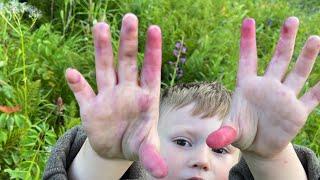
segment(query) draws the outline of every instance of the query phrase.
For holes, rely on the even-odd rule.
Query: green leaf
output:
[[[4,161],[7,163],[5,164],[12,165],[13,162],[11,158],[9,158],[5,157],[4,160]]]
[[[7,135],[4,131],[0,131],[0,143],[4,142],[5,144],[7,140]]]
[[[30,126],[30,124],[26,118],[22,115],[16,115],[15,113],[14,117],[14,121],[17,126],[17,127],[21,128],[25,128],[29,126]]]
[[[27,176],[31,177],[30,176],[30,173],[29,172],[24,170],[19,170],[21,169],[17,168],[14,170],[10,169],[6,169],[3,171],[9,173],[10,177],[10,179],[23,179]]]
[[[7,127],[10,132],[13,130],[14,124],[14,118],[13,118],[9,116],[6,121],[7,121]]]
[[[11,156],[14,163],[14,164],[18,164],[19,160],[20,160],[19,156],[15,153],[12,153]]]
[[[1,68],[7,65],[8,64],[4,61],[0,61],[0,68]]]
[[[6,127],[6,121],[7,117],[6,119],[7,114],[3,113],[0,115],[0,128],[2,129]]]
[[[47,133],[46,131],[45,142],[48,143],[50,145],[54,145],[56,142],[56,136],[53,132],[49,131]]]

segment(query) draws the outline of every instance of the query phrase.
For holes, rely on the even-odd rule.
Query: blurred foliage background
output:
[[[153,23],[161,27],[163,35],[163,54],[162,85],[163,89],[176,83],[199,81],[218,81],[223,83],[228,89],[233,90],[235,83],[239,46],[240,28],[243,18],[252,17],[256,20],[259,63],[259,73],[262,74],[272,56],[279,34],[280,28],[285,19],[290,16],[296,16],[301,20],[291,67],[308,37],[313,34],[320,35],[320,1],[316,0],[242,0],[236,1],[226,0],[183,0],[120,0],[31,0],[17,1],[1,0],[0,7],[0,126],[0,179],[41,179],[42,174],[51,149],[58,138],[67,130],[80,123],[79,112],[76,102],[64,79],[64,73],[67,67],[77,68],[95,87],[94,56],[91,27],[96,21],[105,21],[111,26],[115,55],[117,51],[120,26],[123,15],[128,12],[136,14],[139,19],[139,52],[138,56],[140,68],[143,57],[146,28]],[[318,107],[310,116],[305,126],[293,142],[309,147],[320,157],[320,108]],[[318,59],[302,93],[306,91],[320,80],[320,64]]]

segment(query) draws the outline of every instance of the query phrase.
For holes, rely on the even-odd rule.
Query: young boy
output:
[[[138,161],[131,166],[123,178],[195,179],[231,179],[310,179],[318,179],[320,175],[319,163],[313,152],[296,146],[295,152],[290,142],[294,138],[305,122],[309,113],[319,104],[320,82],[298,100],[296,97],[310,72],[320,48],[320,39],[317,35],[309,38],[292,72],[283,78],[292,55],[298,24],[297,18],[288,18],[284,24],[275,54],[264,76],[256,76],[256,62],[255,27],[253,19],[245,19],[242,27],[239,68],[236,89],[233,95],[230,107],[227,92],[217,84],[194,84],[174,87],[162,96],[160,107],[161,32],[157,26],[151,26],[148,30],[144,64],[140,80],[137,80],[136,56],[137,50],[137,18],[131,14],[124,16],[120,37],[119,60],[118,72],[114,71],[110,34],[108,26],[99,22],[94,28],[96,55],[96,75],[99,94],[97,96],[80,73],[73,69],[67,70],[66,77],[70,87],[79,103],[82,122],[82,126],[74,128],[59,140],[50,158],[43,179],[55,178],[88,179],[119,179],[134,160]],[[242,159],[238,164],[239,152],[238,147],[241,151]]]
[[[158,131],[161,145],[160,150],[160,154],[165,160],[168,167],[168,174],[164,179],[188,179],[194,177],[206,179],[227,179],[230,168],[238,162],[240,150],[230,145],[226,147],[217,149],[212,149],[206,145],[206,138],[212,131],[219,128],[230,107],[231,96],[229,92],[218,83],[194,83],[192,84],[178,85],[168,89],[163,94],[161,98]],[[118,167],[116,165],[110,166],[116,162],[101,161],[97,158],[90,158],[91,149],[86,140],[84,145],[73,162],[69,170],[69,178],[74,179],[119,179],[129,167],[132,162],[120,161]],[[136,178],[149,179],[153,178],[142,169],[137,176],[124,175],[124,178]],[[123,163],[122,171],[118,170]],[[90,170],[87,166],[90,161]],[[91,170],[93,176],[89,175]],[[212,106],[207,106],[208,102]],[[118,175],[115,171],[119,171]],[[85,174],[77,174],[82,172]]]

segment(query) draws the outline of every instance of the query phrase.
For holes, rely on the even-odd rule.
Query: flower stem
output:
[[[20,18],[18,17],[16,17],[16,19],[19,30],[18,32],[19,32],[21,48],[23,68],[23,81],[24,89],[23,87],[24,101],[24,109],[25,115],[28,119],[28,100],[27,91],[28,93],[27,83],[28,79],[26,73],[26,60],[25,49],[24,34],[22,29],[21,28]]]
[[[180,58],[181,54],[182,47],[181,49],[182,46],[183,48],[184,41],[184,37],[183,35],[181,42],[181,47],[179,49],[177,58],[175,64],[174,70],[170,84],[170,88],[171,87],[174,85],[176,76],[177,76],[177,71]]]

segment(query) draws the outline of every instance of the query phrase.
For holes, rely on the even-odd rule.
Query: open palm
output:
[[[123,19],[120,37],[119,58],[118,71],[115,70],[114,64],[110,30],[108,25],[104,23],[97,23],[93,29],[95,43],[96,71],[96,77],[98,89],[97,96],[80,72],[73,69],[67,70],[66,77],[70,87],[74,94],[78,102],[80,109],[82,124],[89,140],[91,146],[97,154],[106,159],[119,158],[135,161],[140,160],[143,166],[155,177],[162,177],[166,175],[167,169],[163,159],[160,156],[159,151],[160,145],[157,130],[159,111],[161,60],[161,32],[159,27],[155,26],[151,26],[148,30],[144,64],[141,74],[141,78],[138,79],[138,71],[136,60],[138,45],[138,21],[136,16],[132,14],[127,14]]]
[[[253,153],[261,157],[272,157],[281,152],[290,142],[294,138],[305,123],[310,112],[318,105],[320,98],[320,82],[300,98],[296,98],[304,84],[311,70],[319,51],[320,45],[320,38],[317,36],[311,36],[307,41],[292,71],[284,78],[293,53],[295,39],[298,28],[298,19],[294,17],[290,17],[286,21],[283,26],[278,44],[274,55],[264,75],[262,76],[257,76],[257,58],[255,28],[255,24],[253,19],[248,19],[244,20],[242,27],[240,50],[240,58],[237,79],[237,86],[234,92],[230,114],[228,118],[223,123],[221,128],[210,135],[207,140],[208,145],[212,147],[221,147],[231,143],[245,152]]]

